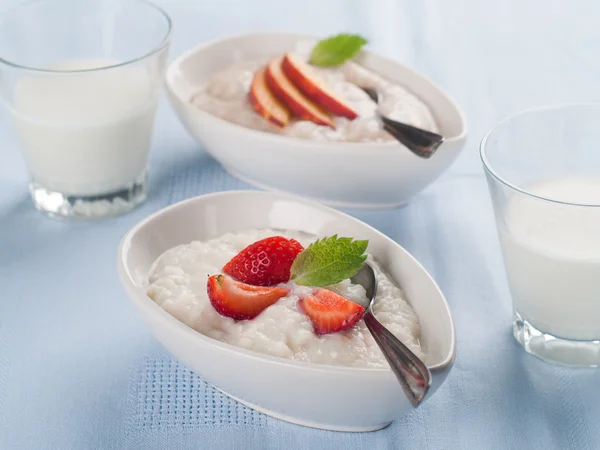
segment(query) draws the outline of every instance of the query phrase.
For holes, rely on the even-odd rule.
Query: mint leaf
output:
[[[354,240],[349,237],[340,237],[336,235],[327,238],[323,238],[312,243],[296,257],[291,268],[291,279],[300,285],[309,286],[326,286],[340,282],[355,275],[367,258],[364,254],[368,245],[368,240]]]
[[[310,58],[310,63],[317,66],[328,67],[339,65],[355,56],[364,44],[368,41],[359,35],[345,34],[338,34],[338,35],[319,41],[313,49]]]

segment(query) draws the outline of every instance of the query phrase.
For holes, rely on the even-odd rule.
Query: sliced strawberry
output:
[[[365,309],[361,306],[332,291],[322,288],[318,288],[313,291],[311,296],[304,297],[299,300],[299,307],[309,318],[313,325],[315,333],[321,335],[340,331],[348,329],[354,326],[361,318]]]
[[[289,281],[290,277],[290,270],[293,262],[297,255],[305,249],[298,241],[280,236],[274,236],[255,242],[244,249],[224,266],[223,272],[242,282],[258,286],[270,286]]]
[[[236,320],[242,320],[251,319],[255,317],[265,309],[270,306],[289,293],[289,289],[278,287],[262,287],[249,285],[235,280],[229,277],[222,275],[214,275],[208,278],[207,289],[208,295],[212,305],[217,312],[223,316],[230,317]]]

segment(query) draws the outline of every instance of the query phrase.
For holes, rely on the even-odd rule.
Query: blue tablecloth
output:
[[[172,16],[175,26],[171,58],[197,43],[228,33],[265,29],[288,30],[325,35],[341,31],[359,32],[369,38],[371,47],[422,71],[450,92],[462,106],[470,122],[470,140],[458,162],[440,179],[403,209],[373,212],[349,211],[401,243],[424,264],[444,290],[453,310],[457,331],[458,351],[456,363],[446,383],[427,404],[383,430],[362,435],[320,431],[291,425],[249,410],[222,396],[172,359],[157,345],[125,296],[115,273],[115,254],[120,237],[138,220],[173,202],[203,193],[248,187],[225,173],[185,132],[165,102],[161,105],[153,143],[151,174],[152,191],[148,202],[130,215],[94,223],[50,221],[34,210],[27,194],[27,175],[5,111],[0,118],[0,449],[254,449],[300,448],[415,449],[600,449],[600,371],[568,369],[547,365],[524,353],[510,335],[511,308],[488,195],[477,151],[478,143],[486,128],[510,112],[533,105],[567,101],[600,100],[600,36],[597,19],[600,7],[592,2],[550,0],[524,1],[432,0],[306,0],[298,1],[240,0],[161,0],[161,4]],[[2,0],[0,10],[17,2]]]

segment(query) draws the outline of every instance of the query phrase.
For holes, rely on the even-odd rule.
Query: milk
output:
[[[25,76],[18,82],[13,100],[9,106],[23,153],[32,178],[38,184],[49,190],[69,195],[94,195],[106,193],[123,188],[142,176],[146,168],[151,134],[156,107],[156,86],[152,86],[151,78],[143,68],[125,67],[121,68],[68,75]],[[76,70],[96,68],[114,64],[113,60],[78,60],[62,62],[51,67],[56,70]]]
[[[578,340],[592,340],[600,338],[600,207],[591,207],[564,205],[531,198],[520,194],[515,194],[507,203],[505,216],[506,224],[500,226],[500,237],[515,310],[539,330],[562,338]],[[526,188],[533,194],[562,201],[584,204],[600,204],[600,180],[566,179],[541,183]]]

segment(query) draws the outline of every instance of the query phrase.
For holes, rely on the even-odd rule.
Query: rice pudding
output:
[[[214,75],[203,84],[191,100],[192,104],[203,110],[228,121],[250,128],[287,136],[311,140],[353,142],[385,142],[394,141],[393,137],[383,130],[381,122],[376,116],[376,110],[392,119],[434,132],[439,132],[439,128],[430,108],[420,99],[403,87],[390,81],[354,62],[349,61],[337,67],[329,68],[311,67],[325,84],[358,114],[357,118],[352,120],[339,116],[332,116],[335,128],[296,118],[292,118],[288,126],[278,127],[256,113],[248,100],[248,95],[254,74],[267,63],[268,59],[239,62]],[[360,87],[374,88],[380,93],[381,99],[379,105],[375,104]]]
[[[170,249],[158,258],[151,270],[147,294],[167,312],[190,327],[207,336],[232,345],[269,355],[315,363],[356,367],[379,368],[387,367],[387,362],[362,320],[349,330],[325,335],[316,335],[310,320],[298,307],[300,297],[309,293],[313,288],[296,285],[293,281],[282,285],[290,289],[289,294],[251,320],[237,321],[219,314],[210,304],[206,287],[209,274],[219,273],[227,262],[249,244],[270,236],[281,235],[295,239],[305,246],[315,240],[315,236],[295,231],[279,231],[267,229],[228,233],[218,238],[203,242],[197,241]],[[389,330],[422,359],[427,358],[419,342],[420,329],[418,319],[408,302],[404,291],[398,287],[370,255],[368,259],[376,271],[379,279],[378,295],[373,306],[375,315]],[[364,305],[368,303],[364,289],[347,280],[328,288],[355,302]]]

